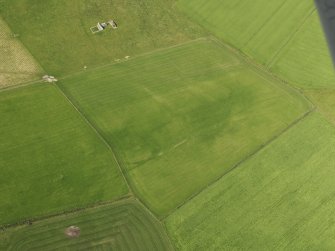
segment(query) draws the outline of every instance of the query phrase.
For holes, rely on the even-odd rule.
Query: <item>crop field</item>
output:
[[[319,114],[312,114],[254,156],[214,185],[210,187],[166,219],[166,223],[170,234],[178,250],[219,250],[222,246],[226,250],[334,250],[335,246],[334,236],[335,232],[335,204],[333,197],[335,190],[335,171],[334,167],[335,159],[335,128]]]
[[[0,15],[0,88],[3,88],[26,82],[38,79],[39,75],[41,75],[42,70],[34,59],[25,48],[18,40],[10,30],[6,23],[2,19]]]
[[[111,200],[127,194],[127,187],[109,150],[96,134],[72,107],[56,87],[37,84],[3,92],[0,92],[0,136],[1,140],[0,147],[0,164],[1,168],[0,183],[0,225],[18,222],[22,220],[84,206],[104,200]]]
[[[0,0],[0,250],[270,250],[335,250],[335,135],[335,72],[313,0],[16,0]],[[53,75],[57,80],[49,84],[43,75]]]
[[[0,236],[0,250],[41,250],[45,251],[50,250],[118,250],[173,250],[167,236],[162,226],[134,200],[129,200],[124,202],[119,202],[112,205],[100,207],[77,213],[53,218],[40,222],[35,223],[31,226],[26,226],[7,232],[6,235]],[[75,226],[80,228],[80,236],[76,238],[69,238],[64,232],[70,226]]]
[[[9,0],[2,0],[0,12],[15,33],[19,33],[21,40],[48,73],[58,76],[62,76],[82,70],[85,65],[89,68],[108,63],[130,56],[193,39],[204,32],[198,26],[190,22],[172,7],[174,0],[131,1],[117,0],[96,0],[54,0],[42,1],[20,0],[13,1]],[[118,24],[118,30],[109,29],[102,33],[92,34],[90,28],[100,22],[106,22],[113,18]]]
[[[177,4],[185,13],[214,34],[242,51],[249,56],[253,58],[259,63],[264,64],[277,74],[297,86],[303,88],[335,86],[335,76],[327,47],[320,23],[313,1],[287,0],[262,0],[250,1],[240,0],[236,1],[204,0],[196,0],[192,1],[182,0]]]
[[[305,91],[305,95],[316,105],[318,110],[327,120],[331,122],[335,125],[335,90],[329,89],[320,89],[318,90],[309,90]]]
[[[335,75],[334,70],[320,23],[319,19],[316,10],[306,21],[300,30],[295,35],[287,46],[281,52],[277,57],[274,64],[270,69],[300,88],[318,88],[322,87],[324,88],[328,87],[333,88],[335,87]]]
[[[127,172],[131,183],[141,197],[153,211],[160,215],[164,215],[179,205],[189,197],[226,172],[242,159],[253,152],[260,146],[282,131],[308,109],[308,104],[296,94],[287,92],[270,79],[255,72],[244,65],[227,49],[210,40],[200,40],[191,43],[94,71],[68,78],[61,83],[62,88],[106,138],[113,147]]]

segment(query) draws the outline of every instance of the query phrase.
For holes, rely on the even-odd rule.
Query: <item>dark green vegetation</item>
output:
[[[206,190],[172,215],[167,220],[168,229],[179,250],[219,250],[223,247],[227,250],[334,250],[335,246],[334,236],[335,232],[335,203],[334,199],[335,187],[335,171],[334,167],[335,159],[335,127],[318,114],[312,114],[250,159],[245,162],[237,169]]]
[[[0,92],[0,136],[1,140],[0,149],[0,164],[1,168],[0,183],[0,225],[7,223],[14,223],[32,217],[55,213],[74,208],[86,206],[95,202],[111,200],[127,194],[127,187],[113,158],[111,152],[90,127],[65,98],[55,86],[37,84],[10,91]]]
[[[240,0],[231,1],[213,0],[209,1],[205,0],[180,0],[177,5],[191,18],[206,28],[214,34],[263,64],[277,74],[291,82],[293,84],[303,88],[308,87],[333,86],[335,81],[335,77],[325,40],[315,8],[312,1],[290,0],[256,0],[252,1]]]
[[[127,1],[121,0],[70,0],[0,0],[0,13],[8,23],[14,33],[20,34],[20,39],[48,73],[60,76],[71,73],[81,71],[85,65],[89,68],[99,65],[114,62],[114,60],[168,46],[192,39],[200,35],[200,29],[185,18],[173,7],[174,0]],[[107,21],[111,19],[115,19],[119,26],[118,30],[110,30],[97,34],[92,34],[90,28],[100,22]]]
[[[68,78],[61,83],[62,89],[73,100],[113,147],[123,167],[127,172],[129,180],[142,199],[155,212],[160,215],[165,215],[208,184],[232,168],[237,163],[287,127],[308,109],[308,104],[296,94],[285,90],[269,77],[256,72],[246,66],[226,48],[220,47],[216,42],[201,40],[192,43],[169,49],[122,63]]]
[[[162,226],[141,206],[135,200],[130,200],[123,202],[118,202],[112,205],[100,207],[72,214],[62,216],[35,223],[31,226],[26,226],[11,230],[0,236],[0,249],[7,250],[75,250],[158,250],[162,251],[167,250],[172,250],[172,248]],[[76,226],[80,228],[80,236],[76,238],[70,238],[63,233],[70,226]]]

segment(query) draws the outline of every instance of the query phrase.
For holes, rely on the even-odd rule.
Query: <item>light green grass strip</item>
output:
[[[320,115],[315,113],[305,119],[260,152],[244,163],[237,169],[204,191],[168,218],[166,224],[170,234],[179,250],[333,250],[335,246],[334,236],[335,232],[335,203],[333,198],[335,191],[334,183],[335,179],[335,128]]]
[[[127,177],[135,191],[146,204],[158,215],[166,215],[186,200],[225,173],[242,159],[251,154],[264,144],[281,132],[309,109],[308,104],[294,92],[287,92],[271,79],[257,73],[242,64],[230,51],[211,41],[197,41],[141,57],[122,63],[67,78],[61,81],[61,87],[75,104],[108,141],[122,166],[127,172]]]
[[[0,183],[0,224],[13,223],[29,218],[43,216],[47,214],[57,213],[77,207],[82,207],[97,202],[115,199],[128,193],[127,187],[124,182],[110,151],[62,95],[56,87],[48,84],[36,84],[31,86],[0,92],[0,136],[1,140],[0,147],[0,164],[1,168]]]

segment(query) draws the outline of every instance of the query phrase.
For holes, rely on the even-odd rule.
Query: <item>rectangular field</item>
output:
[[[85,249],[94,250],[154,250],[167,251],[173,249],[163,228],[143,207],[133,200],[122,201],[111,205],[90,209],[37,222],[30,226],[24,226],[6,230],[6,232],[0,232],[0,250],[39,250],[43,251],[54,250],[81,250]],[[65,233],[66,229],[71,226],[79,227],[80,231],[79,237],[75,238],[69,238]]]
[[[176,0],[131,1],[117,0],[70,0],[54,0],[42,1],[20,0],[2,0],[0,12],[10,26],[14,33],[20,34],[20,39],[48,73],[58,77],[84,70],[84,65],[89,68],[109,63],[115,60],[169,46],[193,39],[203,34],[203,30],[197,25],[190,22],[173,7]],[[89,28],[100,22],[106,22],[112,19],[118,23],[118,29],[108,29],[93,35]]]
[[[204,40],[198,41],[172,48],[122,63],[67,78],[61,82],[62,88],[111,144],[137,193],[156,214],[165,215],[208,184],[226,172],[244,158],[283,130],[310,108],[306,101],[296,94],[280,87],[273,80],[250,69],[239,61],[228,49],[212,41]]]
[[[0,92],[0,165],[1,169],[0,182],[0,224],[15,223],[29,218],[43,216],[47,214],[56,213],[101,201],[112,200],[128,193],[127,187],[113,158],[112,153],[65,98],[55,86],[44,84],[36,84],[28,87]]]
[[[312,114],[264,149],[196,197],[166,219],[166,224],[169,232],[179,250],[325,250],[335,250],[335,241],[333,237],[335,233],[335,204],[334,197],[335,189],[334,185],[335,179],[335,128],[319,114]]]

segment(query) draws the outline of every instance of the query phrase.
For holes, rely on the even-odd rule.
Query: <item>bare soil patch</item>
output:
[[[65,235],[70,238],[75,238],[80,236],[80,228],[76,226],[72,226],[68,227],[65,231]]]

